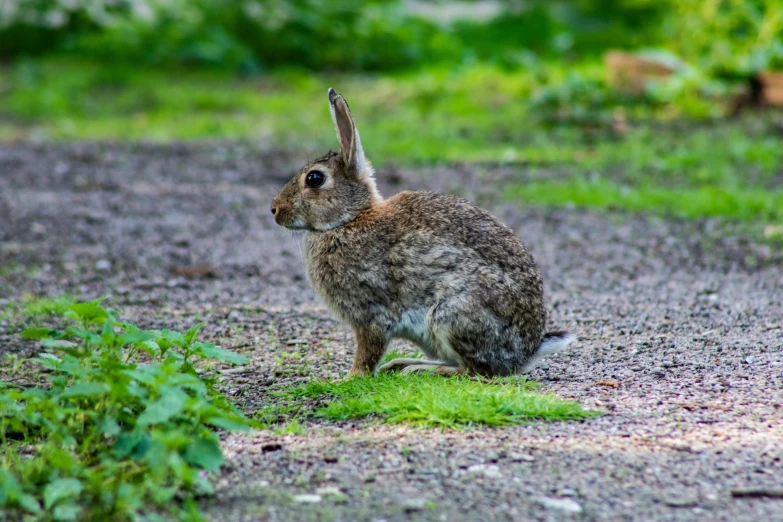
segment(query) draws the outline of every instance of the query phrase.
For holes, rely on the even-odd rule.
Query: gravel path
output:
[[[783,498],[736,495],[783,492],[783,255],[736,235],[714,221],[682,222],[561,210],[525,209],[504,204],[498,196],[509,180],[525,181],[524,167],[459,166],[411,171],[388,169],[378,173],[385,194],[411,187],[459,193],[490,209],[521,234],[542,267],[554,327],[575,331],[580,339],[570,351],[551,358],[532,374],[546,389],[607,413],[590,421],[449,432],[357,423],[304,423],[305,434],[285,435],[266,431],[224,438],[230,462],[217,482],[218,495],[202,503],[213,520],[719,520],[744,521],[783,520]],[[270,199],[304,159],[238,144],[184,145],[62,145],[0,144],[0,306],[29,293],[52,296],[68,292],[88,299],[108,294],[128,319],[149,327],[180,328],[204,318],[208,336],[253,358],[245,373],[232,374],[224,386],[250,413],[267,402],[267,392],[316,376],[336,378],[349,369],[353,347],[348,329],[332,319],[306,284],[297,238],[275,227],[268,210]],[[0,322],[0,351],[30,355],[37,346],[17,339],[18,325]]]

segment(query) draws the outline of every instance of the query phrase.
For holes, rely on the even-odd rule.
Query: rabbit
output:
[[[507,376],[531,371],[539,357],[565,349],[575,336],[563,331],[545,333],[547,320],[540,269],[515,233],[492,215],[459,197],[428,192],[405,191],[385,200],[377,189],[372,165],[365,156],[357,128],[345,99],[330,88],[328,94],[330,108],[340,146],[340,152],[330,152],[306,165],[274,198],[271,209],[276,223],[288,229],[304,231],[306,273],[311,284],[331,311],[354,330],[357,346],[349,377],[387,371],[432,372],[446,376],[458,375]],[[423,351],[426,359],[402,358],[378,366],[390,341],[396,338],[409,339]]]

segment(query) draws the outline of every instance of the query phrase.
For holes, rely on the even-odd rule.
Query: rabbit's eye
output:
[[[306,174],[305,182],[305,186],[309,188],[317,188],[324,184],[326,179],[326,175],[322,172],[318,170],[313,170]]]

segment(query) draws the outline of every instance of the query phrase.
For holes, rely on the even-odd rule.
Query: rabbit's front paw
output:
[[[346,380],[355,377],[363,377],[370,376],[371,372],[364,368],[351,368],[346,377],[345,378]]]

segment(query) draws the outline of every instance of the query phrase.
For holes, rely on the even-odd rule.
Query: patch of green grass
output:
[[[17,301],[12,301],[0,310],[0,319],[8,321],[9,325],[13,329],[21,328],[32,325],[37,325],[47,319],[53,319],[59,316],[64,316],[75,302],[73,297],[66,295],[53,298],[49,297],[39,297],[29,294],[25,294]]]
[[[38,318],[49,315],[65,315],[71,308],[76,299],[66,295],[53,298],[47,297],[36,297],[30,296],[22,300],[23,306],[23,314],[28,317],[33,318]]]
[[[288,409],[296,408],[298,401],[313,400],[329,402],[313,411],[315,416],[335,420],[365,418],[376,419],[389,423],[409,423],[429,427],[457,428],[467,426],[504,426],[538,420],[562,421],[584,419],[597,414],[581,408],[577,403],[560,399],[549,393],[538,392],[536,383],[516,378],[502,379],[486,382],[468,378],[446,378],[427,374],[403,376],[396,374],[382,374],[371,378],[356,378],[337,382],[315,381],[284,394]]]
[[[767,222],[772,221],[783,222],[783,191],[756,189],[729,189],[711,186],[692,188],[662,188],[653,186],[631,187],[603,179],[588,180],[570,179],[561,182],[553,181],[535,181],[530,183],[513,185],[505,191],[506,198],[532,204],[547,205],[573,204],[575,207],[653,212],[690,218],[719,216],[749,221]]]
[[[282,424],[278,425],[273,428],[273,432],[278,435],[298,435],[305,434],[306,432],[305,426],[303,426],[298,417]]]

